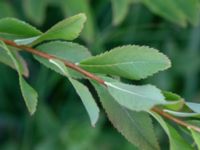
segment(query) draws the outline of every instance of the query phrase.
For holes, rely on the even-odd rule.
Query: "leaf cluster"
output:
[[[128,45],[112,49],[100,55],[92,56],[87,48],[77,43],[73,42],[79,35],[83,28],[86,18],[85,14],[78,14],[59,22],[48,30],[43,33],[29,24],[17,19],[11,18],[6,18],[0,19],[0,34],[1,38],[0,49],[0,61],[16,70],[19,77],[19,83],[24,100],[30,114],[33,115],[36,111],[38,99],[38,94],[24,78],[29,76],[27,64],[20,54],[21,51],[31,47],[40,52],[48,56],[48,59],[40,56],[35,53],[33,55],[35,59],[45,66],[65,77],[69,80],[82,101],[89,116],[92,126],[95,126],[99,118],[100,109],[87,86],[80,82],[80,79],[88,79],[96,90],[102,105],[114,127],[130,142],[140,149],[160,149],[156,136],[152,122],[152,117],[155,118],[162,127],[169,138],[170,144],[170,149],[178,149],[183,146],[186,149],[195,149],[190,141],[186,141],[172,124],[162,116],[163,112],[169,116],[184,118],[189,122],[195,119],[198,120],[200,115],[199,104],[185,102],[181,97],[173,93],[160,90],[156,86],[148,84],[144,85],[133,85],[122,82],[121,79],[142,80],[160,71],[167,69],[171,66],[170,60],[163,54],[157,50],[146,46]],[[199,147],[199,141],[200,135],[198,126],[193,125],[184,121],[185,125],[184,131],[190,134],[191,138],[196,142],[195,146]],[[86,76],[80,71],[66,65],[66,62],[73,64],[77,67],[103,80],[103,85],[92,77]],[[17,45],[9,44],[6,40],[11,40]],[[154,110],[154,108],[161,110],[162,114]],[[155,6],[151,6],[153,10],[157,10]],[[175,121],[176,125],[181,128],[177,121]],[[148,5],[148,0],[143,2]],[[158,0],[156,4],[160,4]]]

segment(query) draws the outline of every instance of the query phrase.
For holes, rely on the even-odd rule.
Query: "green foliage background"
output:
[[[0,0],[0,17],[15,17],[28,22],[36,26],[43,31],[45,31],[54,24],[68,16],[82,12],[86,13],[88,19],[85,28],[77,42],[82,44],[89,48],[94,55],[117,46],[128,44],[148,45],[160,50],[167,55],[172,61],[172,68],[149,78],[148,80],[135,82],[135,84],[148,82],[158,86],[161,89],[175,92],[181,95],[188,101],[199,102],[200,96],[200,55],[199,51],[200,45],[200,40],[199,11],[192,11],[190,5],[188,5],[190,9],[184,9],[185,16],[184,18],[176,6],[176,2],[172,2],[174,7],[171,7],[171,10],[160,5],[162,12],[158,9],[154,10],[148,4],[149,0],[73,0]],[[35,115],[31,117],[27,112],[18,84],[18,78],[16,72],[4,65],[0,63],[0,149],[5,150],[61,150],[65,149],[74,150],[122,150],[136,149],[119,134],[112,126],[105,116],[103,110],[100,119],[95,128],[91,127],[86,111],[83,106],[82,103],[69,82],[59,75],[49,70],[42,66],[31,57],[25,53],[22,55],[28,60],[31,76],[28,80],[31,85],[37,90],[40,95],[38,109]],[[168,149],[168,145],[167,138],[159,128],[156,129],[163,149]],[[194,8],[200,11],[199,0],[193,0]],[[97,98],[95,91],[91,89],[96,98]],[[144,1],[143,4],[138,1]]]

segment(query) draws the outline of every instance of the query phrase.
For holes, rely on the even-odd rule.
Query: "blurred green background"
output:
[[[178,16],[178,12],[162,7],[164,14],[156,12],[149,6],[139,2],[141,0],[48,0],[0,0],[0,18],[7,17],[15,17],[25,21],[39,28],[40,30],[45,31],[59,21],[69,16],[82,12],[86,13],[88,20],[80,37],[74,41],[87,46],[93,54],[98,54],[117,46],[129,44],[147,45],[159,49],[168,56],[172,61],[172,68],[167,71],[161,72],[143,81],[135,82],[131,81],[136,84],[151,83],[164,90],[172,91],[181,95],[188,101],[200,102],[200,53],[199,51],[200,45],[199,6],[200,1],[196,0],[197,9],[195,19],[188,17],[188,21],[183,21]],[[81,101],[68,81],[63,77],[42,66],[29,55],[25,53],[22,53],[28,63],[31,75],[28,81],[39,92],[39,103],[37,111],[35,115],[30,117],[25,105],[19,89],[17,73],[13,70],[0,63],[0,150],[101,150],[131,150],[136,148],[123,138],[121,134],[117,132],[107,119],[103,110],[101,112],[101,117],[95,128],[91,127],[87,113],[83,106]],[[167,137],[163,134],[161,130],[156,128],[156,131],[162,144],[163,149],[168,149]],[[98,99],[93,88],[90,88],[98,101]],[[185,11],[192,12],[189,10],[185,9]]]

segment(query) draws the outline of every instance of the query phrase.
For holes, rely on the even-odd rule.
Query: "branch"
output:
[[[55,57],[57,56],[52,55],[39,51],[38,50],[31,47],[30,47],[23,45],[18,45],[14,42],[13,41],[2,38],[0,38],[0,40],[4,42],[4,43],[13,47],[15,47],[21,49],[30,53],[41,57],[49,60],[50,59],[57,59],[61,61],[68,67],[84,75],[90,79],[97,81],[98,83],[107,87],[104,80],[97,76],[83,69],[71,62],[60,58]],[[170,120],[171,120],[176,123],[189,129],[192,129],[198,132],[200,132],[200,128],[197,127],[189,124],[165,112],[158,108],[153,107],[152,110],[153,111]]]
[[[55,57],[57,56],[52,55],[42,52],[30,47],[23,45],[18,45],[14,42],[10,40],[5,40],[7,39],[0,38],[0,40],[4,42],[4,43],[13,47],[15,47],[23,50],[33,54],[49,60],[52,59],[57,59],[61,61],[68,67],[74,70],[75,70],[80,73],[91,79],[92,79],[105,86],[106,86],[106,83],[105,85],[104,80],[95,75],[88,72],[71,62],[60,58]]]
[[[183,121],[182,120],[175,117],[163,111],[162,110],[155,107],[151,109],[153,111],[170,120],[171,120],[176,123],[189,129],[192,129],[198,132],[200,132],[200,128],[196,126],[189,124]]]

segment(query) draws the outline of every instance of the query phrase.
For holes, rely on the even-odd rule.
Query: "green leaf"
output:
[[[45,10],[47,6],[47,1],[45,0],[23,0],[23,6],[25,13],[26,16],[35,23],[39,25],[41,25],[43,22],[45,18]]]
[[[28,38],[41,35],[41,32],[39,30],[25,22],[14,18],[2,18],[4,19],[0,19],[0,34],[3,38],[4,37],[11,39],[16,38],[14,39],[19,38]]]
[[[22,92],[23,97],[25,101],[27,107],[31,115],[33,115],[35,112],[36,111],[38,95],[36,91],[26,82],[22,76],[19,76],[20,87]]]
[[[168,91],[164,91],[162,92],[165,97],[166,100],[171,101],[178,101],[184,99],[182,97],[174,93]]]
[[[20,45],[37,44],[43,41],[48,40],[62,39],[65,40],[72,40],[78,37],[81,31],[86,20],[86,16],[83,14],[80,14],[73,16],[62,21],[58,23],[51,28],[46,32],[42,34],[42,32],[41,32],[32,26],[24,22],[14,18],[5,18],[0,20],[0,35],[5,38],[14,39],[15,42]],[[34,16],[38,16],[36,15],[34,14]]]
[[[86,41],[90,43],[94,41],[95,31],[93,15],[91,10],[90,1],[88,0],[62,0],[61,3],[62,9],[65,15],[73,15],[81,12],[86,14],[87,18],[87,22],[86,22],[82,33],[81,34],[81,35]],[[76,4],[78,3],[79,5]]]
[[[35,41],[32,43],[33,45],[48,40],[54,40],[58,39],[67,40],[73,40],[78,37],[83,28],[83,26],[86,20],[86,18],[85,14],[80,13],[80,14],[73,16],[59,22],[43,34]]]
[[[19,77],[19,81],[22,94],[25,101],[27,107],[31,115],[36,111],[37,102],[37,98],[38,96],[36,92],[24,79],[22,75],[23,71],[23,69],[20,62],[19,61],[15,56],[13,52],[9,50],[7,46],[2,42],[0,40],[0,46],[5,50],[12,60],[18,72]]]
[[[32,43],[40,37],[41,36],[35,36],[33,37],[27,38],[17,39],[13,41],[18,45],[28,45]]]
[[[199,21],[199,19],[200,15],[199,17],[200,9],[199,10],[200,5],[199,0],[175,0],[177,1],[173,1],[182,11],[187,19],[189,21],[194,25],[196,25]]]
[[[169,138],[170,146],[170,150],[180,150],[180,148],[184,148],[184,150],[191,150],[193,149],[182,137],[175,129],[176,128],[174,128],[163,120],[163,118],[157,114],[153,112],[150,112],[150,113],[160,124],[168,136]]]
[[[100,100],[108,116],[108,117],[116,129],[130,142],[136,146],[140,149],[149,150],[158,150],[159,148],[153,127],[151,119],[147,113],[143,112],[139,112],[131,111],[122,106],[116,102],[106,89],[100,85],[96,84],[97,83],[92,82],[100,98]]]
[[[169,20],[182,26],[186,26],[186,18],[184,14],[177,3],[177,1],[172,0],[168,0],[163,3],[163,0],[141,0],[141,2],[142,2],[153,12]]]
[[[200,104],[198,103],[186,102],[186,104],[191,110],[195,112],[200,113]]]
[[[75,43],[63,41],[54,41],[46,43],[40,45],[37,47],[36,48],[41,51],[57,57],[58,58],[73,62],[73,63],[77,63],[84,59],[85,59],[91,56],[91,55],[87,48],[85,48],[85,47]],[[47,60],[43,58],[36,56],[35,57],[40,63],[62,75],[63,75],[59,68],[58,68]],[[69,69],[70,73],[73,77],[79,78],[82,77],[82,76],[71,69]]]
[[[156,105],[165,104],[166,102],[164,99],[164,97],[159,89],[152,85],[146,85],[140,86],[130,85],[118,82],[105,82],[106,86],[107,85],[109,93],[110,93],[119,104],[129,109],[136,111],[147,111],[149,110]]]
[[[116,25],[120,24],[124,19],[128,11],[129,6],[130,2],[130,0],[111,0],[112,4],[113,16],[113,24]]]
[[[179,0],[173,1],[175,0],[169,0],[164,3],[163,2],[162,0],[156,0],[152,1],[148,0],[142,0],[142,1],[150,10],[159,15],[171,21],[180,25],[185,26],[187,22],[188,21],[194,25],[195,25],[199,22],[200,4],[198,0]]]
[[[91,72],[107,74],[112,75],[117,75],[125,78],[138,80],[141,79],[145,78],[159,71],[165,70],[165,69],[169,68],[171,64],[169,59],[164,55],[160,53],[156,50],[145,46],[141,46],[129,45],[128,46],[118,47],[113,49],[109,52],[96,56],[94,56],[81,62],[79,66]]]
[[[69,73],[66,67],[61,61],[54,59],[50,59],[50,62],[59,68],[63,73],[67,77],[68,77],[70,82],[71,82],[77,93],[80,97],[89,115],[91,122],[92,126],[96,126],[95,125],[98,120],[99,116],[99,109],[95,101],[87,87],[81,83],[76,80],[75,80],[71,78]]]
[[[200,113],[188,112],[178,112],[170,110],[164,109],[164,111],[172,115],[179,117],[200,117]]]
[[[165,100],[169,101],[171,103],[169,103],[163,106],[167,109],[174,110],[176,111],[179,110],[184,106],[185,102],[183,98],[176,94],[171,92],[165,91],[162,92],[165,98]]]
[[[95,125],[98,120],[99,116],[99,109],[96,103],[95,102],[95,101],[87,87],[85,86],[81,83],[76,80],[70,79],[70,80],[74,87],[76,91],[80,97],[88,113],[88,114],[90,117],[91,122],[92,126],[96,126]]]
[[[179,117],[195,117],[199,118],[200,116],[200,111],[199,107],[200,109],[200,104],[196,103],[188,102],[183,102],[182,105],[182,109],[176,110],[177,109],[173,110],[174,109],[170,110],[169,109],[171,107],[166,107],[166,106],[165,104],[165,108],[168,108],[166,109],[164,109],[164,111],[172,115]],[[181,106],[181,103],[180,104]],[[173,107],[173,104],[172,105]],[[180,110],[182,111],[179,111]]]
[[[16,67],[12,60],[5,50],[0,47],[0,62],[6,65],[7,65],[12,68],[16,70]],[[13,52],[12,52],[18,60],[22,69],[22,72],[24,76],[28,77],[29,75],[29,71],[27,65],[25,61],[19,54],[19,53],[13,50]],[[11,50],[14,48],[10,48]]]
[[[37,49],[38,50],[49,54],[52,55],[56,56],[58,58],[73,62],[73,63],[77,63],[84,59],[85,59],[91,56],[91,55],[87,48],[83,46],[76,43],[69,42],[65,41],[53,41],[51,42],[45,43],[38,46]]]
[[[200,133],[196,131],[195,131],[192,129],[190,129],[191,132],[196,144],[198,148],[199,150],[200,148]]]

